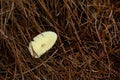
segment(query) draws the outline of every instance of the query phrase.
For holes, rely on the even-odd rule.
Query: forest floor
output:
[[[0,0],[0,39],[0,80],[120,80],[120,0]],[[57,32],[58,38],[53,48],[48,51],[39,58],[35,58],[31,56],[28,47],[31,40],[37,35],[45,31],[52,31]]]

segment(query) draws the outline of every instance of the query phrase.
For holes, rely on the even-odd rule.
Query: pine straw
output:
[[[33,0],[0,0],[1,5],[0,20],[1,21],[0,26],[1,24],[0,31],[0,80],[104,80],[110,80],[108,79],[115,80],[120,80],[120,22],[120,0],[93,0],[94,1],[88,0]],[[47,52],[38,59],[33,58],[30,54],[28,50],[28,46],[33,37],[40,33],[48,30],[56,32],[58,35],[58,39],[56,43],[52,49]]]

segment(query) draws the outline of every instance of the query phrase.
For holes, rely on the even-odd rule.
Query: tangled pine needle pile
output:
[[[120,0],[1,0],[0,3],[1,7],[0,8],[0,61],[0,80],[119,80],[120,78],[120,21]],[[48,51],[39,58],[37,59],[31,56],[29,51],[28,46],[31,40],[37,35],[45,31],[53,31],[57,33],[58,37],[56,44]]]

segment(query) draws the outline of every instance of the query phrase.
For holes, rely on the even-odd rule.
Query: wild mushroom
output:
[[[44,32],[40,34],[37,35],[37,36],[32,39],[34,40],[29,43],[29,47],[28,48],[30,52],[33,57],[38,58],[47,51],[52,48],[52,47],[55,43],[57,39],[57,34],[55,32],[49,31],[45,31],[47,32]]]

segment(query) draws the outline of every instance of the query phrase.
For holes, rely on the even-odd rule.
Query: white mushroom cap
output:
[[[37,35],[37,36],[32,39],[34,40],[29,43],[29,47],[28,48],[30,52],[33,57],[38,58],[47,51],[52,48],[52,47],[55,43],[57,39],[57,34],[55,32],[49,31],[45,31],[47,32],[44,32],[40,34]]]

